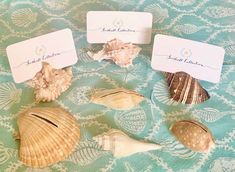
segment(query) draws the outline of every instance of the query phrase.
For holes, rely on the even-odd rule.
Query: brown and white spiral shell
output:
[[[179,102],[186,104],[198,104],[203,102],[209,99],[210,97],[208,93],[200,84],[197,79],[194,78],[188,74],[184,72],[178,72],[176,73],[167,73],[165,74],[169,89],[170,95],[171,98],[176,101]]]

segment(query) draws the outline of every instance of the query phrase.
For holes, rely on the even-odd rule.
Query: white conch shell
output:
[[[20,148],[19,152],[20,160],[26,165],[31,167],[40,168],[46,167],[64,159],[75,149],[76,145],[80,138],[80,131],[79,126],[75,118],[69,113],[62,108],[40,107],[35,107],[27,110],[19,115],[17,122],[19,129]]]
[[[33,86],[35,90],[34,91],[36,99],[37,102],[44,101],[52,101],[56,99],[61,93],[68,89],[71,84],[72,76],[72,70],[71,68],[59,69],[53,69],[51,65],[45,62],[43,62],[43,66],[40,72],[38,72],[32,80],[32,86]]]
[[[114,109],[121,110],[127,110],[132,108],[138,104],[143,100],[144,100],[144,96],[143,96],[138,93],[134,91],[129,90],[122,88],[114,88],[116,89],[111,89],[97,90],[91,97],[91,102],[109,107]]]
[[[123,43],[121,40],[115,39],[109,41],[105,44],[104,45],[102,50],[94,54],[88,54],[95,60],[96,60],[100,61],[104,59],[110,59],[114,61],[115,63],[121,67],[127,67],[131,65],[133,60],[138,54],[140,52],[141,48],[131,43]]]
[[[149,143],[136,140],[135,140],[131,138],[120,130],[112,129],[111,130],[107,132],[97,136],[93,137],[93,138],[104,150],[108,150],[112,152],[115,157],[119,158],[127,156],[129,156],[136,153],[148,151],[152,150],[156,150],[161,148],[161,146],[157,144]]]

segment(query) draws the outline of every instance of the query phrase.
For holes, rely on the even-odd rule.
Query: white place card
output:
[[[219,82],[223,63],[224,56],[225,52],[223,48],[216,46],[208,44],[175,37],[158,34],[155,36],[154,41],[153,51],[151,65],[153,69],[162,71],[167,72],[174,73],[179,71],[183,71],[189,74],[193,77],[198,79],[207,81],[215,83]]]
[[[89,43],[105,43],[110,40],[116,38],[121,40],[124,42],[129,42],[139,44],[148,44],[151,42],[152,26],[152,14],[145,12],[131,12],[109,11],[89,11],[87,14],[87,39]]]
[[[17,84],[33,78],[37,72],[41,70],[42,66],[42,62],[45,61],[51,64],[54,68],[58,69],[66,67],[75,64],[77,61],[77,56],[72,34],[71,29],[65,29],[58,31],[47,34],[17,43],[8,46],[6,50],[14,80]]]

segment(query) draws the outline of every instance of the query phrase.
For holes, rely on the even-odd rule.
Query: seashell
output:
[[[205,101],[210,98],[210,97],[206,90],[204,89],[203,88],[198,81],[198,80],[192,77],[188,74],[184,72],[178,72],[174,73],[166,73],[166,77],[170,93],[170,97],[175,101],[187,104],[196,104],[201,103]]]
[[[108,150],[111,151],[114,156],[115,157],[119,158],[127,156],[129,156],[136,153],[148,151],[152,150],[156,150],[161,148],[161,146],[157,144],[143,142],[141,141],[135,140],[131,138],[120,130],[112,129],[111,130],[107,132],[97,136],[93,137],[93,138],[104,150]]]
[[[141,49],[141,48],[131,43],[123,43],[121,40],[115,39],[109,41],[105,44],[104,45],[102,50],[95,54],[91,54],[89,51],[88,54],[95,60],[96,60],[100,61],[104,59],[110,59],[114,61],[115,63],[121,67],[127,67],[131,65],[133,60],[139,53]]]
[[[68,89],[71,84],[72,76],[72,72],[71,68],[59,69],[53,69],[50,65],[49,63],[43,62],[43,66],[41,70],[41,71],[38,72],[32,80],[32,88],[33,86],[35,90],[34,91],[36,99],[37,102],[44,101],[42,102],[49,101],[47,102],[52,101],[59,97],[59,95],[63,92]]]
[[[4,83],[0,84],[0,109],[9,110],[15,103],[19,103],[21,98],[22,93],[22,89],[18,89],[16,88],[14,83],[8,82],[9,83]]]
[[[194,120],[182,120],[173,124],[170,128],[171,131],[180,142],[187,147],[194,151],[206,152],[210,150],[214,145],[214,141],[211,133],[207,127],[200,123]]]
[[[144,98],[144,96],[143,96],[138,93],[134,91],[129,90],[122,88],[117,88],[115,89],[99,90],[94,93],[91,98],[91,102],[109,107],[110,108],[118,110],[127,110],[132,108],[141,102]]]
[[[32,23],[36,22],[37,14],[38,13],[31,12],[33,11],[29,8],[22,8],[24,9],[20,9],[12,13],[11,17],[13,24],[14,24],[19,27],[27,27]]]
[[[64,110],[60,108],[39,107],[37,108],[32,108],[20,114],[18,118],[17,123],[19,128],[20,144],[20,148],[19,153],[20,159],[25,165],[36,168],[43,168],[62,160],[66,158],[75,148],[76,144],[80,138],[80,130],[75,118],[70,114]]]

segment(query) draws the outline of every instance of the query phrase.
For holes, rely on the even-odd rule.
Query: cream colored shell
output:
[[[193,150],[194,151],[206,152],[210,150],[214,145],[214,142],[213,137],[211,133],[207,127],[200,123],[194,120],[182,120],[173,124],[170,129],[171,131],[180,142],[187,147]]]
[[[91,55],[94,60],[96,60],[100,61],[104,59],[110,59],[114,61],[115,63],[121,67],[127,67],[131,65],[133,60],[139,53],[141,49],[141,48],[131,43],[124,43],[120,40],[116,39],[115,39],[108,41],[105,45],[104,43],[103,49],[97,53]]]
[[[27,166],[38,168],[43,168],[62,160],[66,158],[74,149],[76,145],[80,138],[80,131],[79,126],[75,118],[70,114],[64,110],[60,108],[39,107],[37,108],[32,108],[20,114],[17,121],[18,126],[19,130],[20,148],[19,152],[20,160]]]
[[[92,138],[105,150],[111,151],[115,157],[119,158],[127,156],[129,156],[136,153],[154,150],[160,149],[162,147],[161,146],[157,144],[144,142],[136,140],[131,138],[120,130],[112,129],[111,130],[107,132]]]
[[[32,80],[32,86],[34,87],[34,91],[36,99],[37,102],[44,101],[42,102],[49,101],[47,102],[52,101],[59,97],[59,95],[63,92],[68,89],[71,84],[72,76],[72,72],[71,68],[59,69],[55,69],[49,64],[45,62],[43,62],[43,66],[41,71],[37,73],[33,79]]]
[[[99,90],[94,93],[91,98],[91,102],[98,104],[103,105],[110,108],[118,110],[127,110],[132,108],[138,104],[143,100],[144,100],[144,96],[143,96],[138,93],[134,91],[129,90],[122,88],[117,88],[115,89],[111,89]]]

